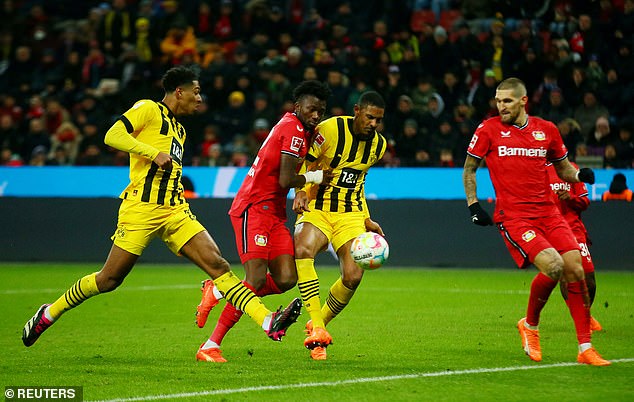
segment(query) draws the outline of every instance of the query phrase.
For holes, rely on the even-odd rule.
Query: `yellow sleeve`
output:
[[[151,160],[154,160],[160,151],[152,146],[139,141],[127,132],[126,128],[122,121],[118,120],[107,132],[105,136],[104,143],[119,150],[147,157]]]

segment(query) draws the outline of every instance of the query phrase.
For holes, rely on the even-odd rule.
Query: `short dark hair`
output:
[[[300,83],[293,91],[293,101],[296,102],[300,101],[302,97],[309,96],[313,96],[322,101],[327,101],[331,94],[331,91],[327,84],[317,80],[308,80]]]
[[[193,70],[189,68],[182,66],[178,66],[169,69],[162,77],[162,84],[165,91],[167,93],[175,91],[178,87],[183,85],[190,84],[195,80],[198,80],[198,74]]]
[[[382,96],[378,92],[374,91],[368,91],[361,94],[357,103],[360,108],[364,108],[368,106],[374,106],[380,108],[385,109],[386,105],[384,100]]]

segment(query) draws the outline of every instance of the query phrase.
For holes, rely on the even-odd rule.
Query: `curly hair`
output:
[[[198,74],[193,70],[189,68],[181,66],[177,66],[169,69],[162,77],[162,84],[164,89],[166,93],[169,93],[175,91],[177,87],[184,85],[191,84],[194,80],[198,80]]]
[[[313,96],[320,100],[325,101],[330,97],[331,91],[327,84],[321,82],[316,80],[309,80],[301,82],[294,90],[293,93],[293,101],[296,102],[300,101],[303,97],[308,96]]]

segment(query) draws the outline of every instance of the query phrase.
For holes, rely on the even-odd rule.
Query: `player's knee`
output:
[[[285,292],[295,287],[297,283],[297,275],[286,275],[276,280],[276,285],[281,292]]]
[[[548,265],[544,273],[549,277],[554,280],[559,281],[562,276],[563,272],[563,261],[556,260],[552,260]]]
[[[295,258],[298,259],[310,258],[314,258],[314,255],[312,249],[309,245],[296,242],[295,245]]]
[[[256,291],[258,291],[262,289],[266,284],[266,279],[265,277],[251,278],[248,277],[244,280]]]

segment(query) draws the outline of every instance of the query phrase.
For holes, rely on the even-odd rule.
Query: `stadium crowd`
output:
[[[496,114],[494,93],[498,82],[513,75],[525,81],[529,94],[528,112],[557,123],[573,161],[595,167],[632,168],[634,161],[634,53],[634,0],[551,0],[515,1],[489,0],[396,0],[392,1],[276,0],[164,0],[58,1],[4,0],[0,12],[3,25],[0,29],[0,165],[128,165],[127,154],[107,147],[102,140],[108,127],[139,98],[161,99],[160,76],[174,65],[193,65],[199,69],[204,100],[197,115],[182,119],[189,135],[184,164],[199,166],[248,166],[272,126],[285,112],[293,109],[291,90],[304,79],[325,80],[334,93],[328,103],[328,116],[349,114],[361,93],[372,88],[383,95],[388,105],[382,131],[390,142],[383,166],[461,166],[473,131],[481,120]]]

